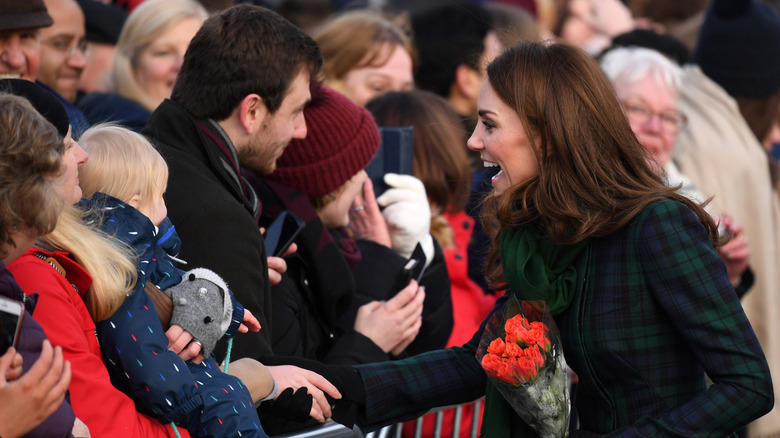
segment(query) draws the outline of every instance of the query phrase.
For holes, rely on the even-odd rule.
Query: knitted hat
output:
[[[26,98],[39,113],[56,128],[61,137],[66,137],[69,127],[69,121],[67,113],[61,102],[51,93],[45,90],[33,82],[21,79],[0,79],[0,92],[4,92],[10,94]]]
[[[303,110],[308,133],[304,140],[293,140],[277,161],[277,170],[268,178],[304,193],[310,198],[317,198],[332,192],[341,186],[366,166],[378,150],[380,139],[378,128],[371,114],[365,109],[355,104],[345,96],[326,86],[313,81],[310,86],[311,102]]]
[[[113,4],[107,4],[94,0],[77,0],[85,16],[85,39],[91,42],[104,43],[116,45],[123,26],[128,16],[128,12],[124,9]]]
[[[707,76],[723,87],[732,97],[767,97],[780,90],[780,19],[770,7],[758,0],[713,0],[705,18],[693,56],[693,60]]]
[[[51,26],[54,22],[48,13],[43,0],[0,0],[0,31],[4,31],[24,29],[34,29]]]

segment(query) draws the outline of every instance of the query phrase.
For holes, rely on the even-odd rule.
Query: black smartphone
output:
[[[389,188],[384,181],[384,175],[387,173],[392,173],[412,175],[413,147],[412,142],[413,128],[409,126],[407,127],[380,127],[381,142],[377,152],[365,169],[370,179],[372,180],[375,196],[380,196],[383,192]]]
[[[284,253],[294,241],[305,225],[303,221],[288,210],[284,210],[279,216],[278,215],[267,229],[264,238],[266,252],[268,256],[281,257]]]
[[[4,355],[10,347],[16,348],[18,343],[20,331],[24,314],[24,308],[21,302],[9,299],[4,297],[0,297],[0,355]]]
[[[425,271],[426,257],[421,245],[418,243],[410,257],[396,276],[394,291],[399,291],[408,285],[411,280],[415,280],[419,283]]]

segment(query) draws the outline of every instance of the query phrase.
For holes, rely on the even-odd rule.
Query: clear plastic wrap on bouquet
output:
[[[507,302],[502,312],[496,312],[487,323],[479,344],[476,357],[497,389],[518,415],[543,438],[568,436],[570,409],[569,378],[559,333],[552,317],[543,301],[519,301],[513,296]]]

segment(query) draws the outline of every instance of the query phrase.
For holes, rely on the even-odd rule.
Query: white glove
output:
[[[377,200],[378,204],[383,207],[382,214],[388,224],[393,250],[404,258],[409,258],[418,242],[422,245],[426,258],[426,266],[431,262],[434,256],[434,247],[432,238],[430,234],[430,223],[431,217],[430,208],[424,185],[420,180],[412,176],[389,173],[384,175],[384,182],[392,188],[385,191]]]

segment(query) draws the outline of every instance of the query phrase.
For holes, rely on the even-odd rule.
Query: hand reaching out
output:
[[[322,376],[312,371],[289,365],[282,365],[278,366],[267,366],[277,384],[281,395],[285,389],[290,388],[297,390],[302,387],[306,387],[309,394],[311,394],[313,401],[309,415],[320,422],[324,422],[326,418],[331,417],[331,408],[330,404],[326,398],[325,393],[335,399],[340,399],[341,395],[337,388]]]

